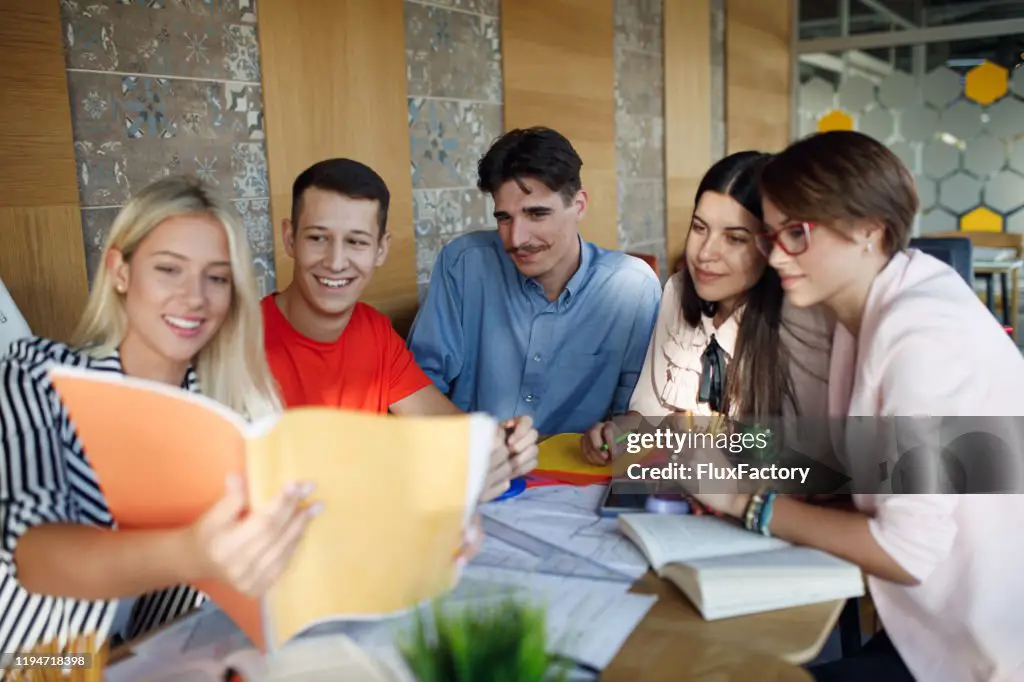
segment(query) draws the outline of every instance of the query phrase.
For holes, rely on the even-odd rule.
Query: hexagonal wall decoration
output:
[[[874,107],[869,111],[861,115],[858,123],[858,127],[860,131],[880,141],[885,142],[893,135],[894,127],[894,119],[891,113],[886,109],[879,107]]]
[[[1018,140],[1011,149],[1010,156],[1010,166],[1020,173],[1024,174],[1024,140]]]
[[[957,218],[944,210],[940,208],[935,208],[921,216],[920,225],[920,234],[923,235],[954,231],[958,229],[958,222]]]
[[[983,105],[988,105],[1007,94],[1009,73],[1006,68],[986,60],[981,64],[971,69],[966,75],[964,85],[964,92],[965,96]]]
[[[939,192],[939,200],[942,205],[955,213],[962,213],[980,204],[980,198],[982,183],[976,179],[963,173],[957,173],[942,181]]]
[[[848,111],[857,112],[862,110],[875,101],[875,84],[866,78],[858,76],[849,76],[838,89],[838,100],[841,107]]]
[[[915,179],[916,190],[918,195],[920,211],[926,211],[932,208],[936,202],[937,195],[936,184],[933,180],[918,175]]]
[[[817,114],[830,109],[834,106],[835,91],[832,85],[823,79],[814,76],[800,87],[800,97],[799,106],[801,110],[809,114]]]
[[[942,113],[940,123],[940,130],[948,133],[960,140],[968,140],[977,135],[982,130],[982,110],[977,104],[963,100],[954,104]]]
[[[927,176],[937,180],[946,177],[960,166],[960,152],[956,147],[937,140],[929,143],[924,146],[922,158],[923,171]]]
[[[1024,209],[1017,211],[1006,219],[1006,231],[1019,234],[1024,232]]]
[[[1010,81],[1010,87],[1012,91],[1020,97],[1024,98],[1024,67],[1018,67],[1013,70]]]
[[[899,130],[901,136],[904,140],[912,142],[921,142],[931,140],[939,129],[939,113],[934,109],[921,105],[912,105],[902,111],[900,115]]]
[[[955,72],[945,67],[938,67],[925,76],[920,87],[924,101],[939,108],[946,107],[960,96],[962,90],[961,83],[961,77]]]
[[[1004,140],[988,135],[980,135],[968,141],[964,157],[964,167],[978,177],[985,177],[1002,168],[1006,162],[1006,150]]]
[[[920,94],[912,76],[902,71],[893,71],[883,79],[878,88],[877,95],[878,101],[890,109],[902,109],[918,103],[920,99]]]
[[[1002,216],[985,207],[978,207],[960,218],[960,229],[964,231],[979,232],[1002,232],[1003,228],[1003,220]]]
[[[988,127],[989,131],[998,136],[1009,139],[1024,134],[1024,103],[1013,97],[1006,97],[988,108],[987,112],[989,117]]]
[[[917,155],[915,147],[908,143],[904,142],[896,142],[889,145],[889,148],[912,173],[918,173]]]
[[[818,122],[818,132],[826,132],[836,130],[853,130],[854,126],[852,116],[841,110],[836,109],[829,112],[820,118]]]
[[[1008,170],[1004,170],[985,183],[985,204],[998,211],[1005,214],[1013,211],[1019,207],[1024,206],[1024,177]]]

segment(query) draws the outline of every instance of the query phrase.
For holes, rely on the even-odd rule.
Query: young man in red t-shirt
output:
[[[288,255],[294,259],[293,281],[284,291],[266,296],[262,302],[266,353],[286,406],[323,405],[382,413],[422,416],[461,413],[415,363],[414,358],[385,315],[358,300],[375,272],[386,260],[391,237],[386,228],[390,194],[382,178],[368,166],[349,159],[329,159],[313,165],[298,176],[293,185],[291,218],[282,221],[283,241]],[[491,499],[507,489],[509,479],[526,473],[536,465],[538,435],[528,415],[502,423],[484,499]]]

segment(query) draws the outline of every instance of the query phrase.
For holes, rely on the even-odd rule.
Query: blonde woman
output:
[[[164,382],[208,395],[252,419],[280,408],[265,358],[258,298],[245,235],[228,208],[193,180],[172,176],[143,189],[118,215],[104,248],[104,258],[72,346],[40,338],[26,339],[12,344],[0,362],[0,652],[24,651],[40,644],[95,633],[99,642],[110,635],[118,604],[131,615],[124,636],[132,638],[197,606],[204,597],[186,585],[200,579],[220,579],[251,595],[263,592],[282,572],[315,509],[301,510],[299,505],[309,486],[296,485],[244,520],[236,520],[244,502],[241,488],[230,482],[223,498],[191,527],[165,531],[117,531],[66,412],[47,379],[49,366],[72,365]]]

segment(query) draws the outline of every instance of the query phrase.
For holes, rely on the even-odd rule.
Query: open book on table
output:
[[[239,475],[246,481],[249,507],[261,507],[290,483],[306,479],[316,484],[310,502],[323,501],[323,511],[310,522],[303,540],[282,577],[261,601],[253,600],[220,583],[208,581],[194,585],[213,599],[261,651],[273,650],[314,624],[333,619],[365,619],[397,614],[440,595],[455,586],[460,577],[454,559],[483,488],[497,422],[484,414],[424,418],[396,417],[328,408],[297,408],[251,424],[212,399],[165,385],[103,372],[61,367],[50,370],[52,382],[66,407],[116,523],[122,529],[173,528],[191,524],[224,495],[229,474]]]
[[[863,577],[858,566],[818,550],[795,546],[783,540],[752,533],[733,521],[713,516],[642,514],[625,514],[617,517],[621,532],[638,546],[659,576],[675,584],[691,601],[706,621],[860,596],[864,594]]]

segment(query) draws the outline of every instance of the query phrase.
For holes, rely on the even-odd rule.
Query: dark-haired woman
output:
[[[1006,682],[1024,680],[1024,541],[1020,418],[1024,413],[1024,358],[968,284],[950,266],[907,246],[918,201],[912,177],[891,151],[870,137],[852,132],[832,132],[800,140],[772,159],[762,174],[766,231],[761,242],[790,302],[801,307],[824,305],[837,319],[829,379],[829,409],[843,427],[835,440],[853,480],[855,511],[819,509],[770,491],[709,497],[703,501],[744,520],[748,528],[831,553],[859,565],[867,576],[870,592],[884,628],[857,656],[814,669],[817,680],[918,680],[930,682]],[[1007,454],[986,489],[1018,494],[907,494],[891,472],[903,470],[908,443],[916,447],[917,492],[941,493],[958,472],[945,466],[951,453],[941,439],[952,428],[982,435],[958,455],[969,476],[981,473],[973,464],[992,455],[993,443],[1003,442]],[[880,417],[912,417],[931,416],[894,422]],[[937,431],[937,418],[944,418],[943,432]]]
[[[804,311],[785,305],[778,275],[757,248],[757,238],[762,232],[762,207],[757,178],[759,168],[768,156],[751,151],[732,154],[712,166],[699,185],[684,255],[685,266],[668,280],[643,369],[628,406],[631,414],[651,418],[685,412],[700,416],[719,414],[775,419],[785,415],[810,414],[825,401],[830,327],[821,311]],[[613,443],[619,428],[608,421],[594,426],[582,437],[581,450],[588,461],[599,465],[623,449]]]

